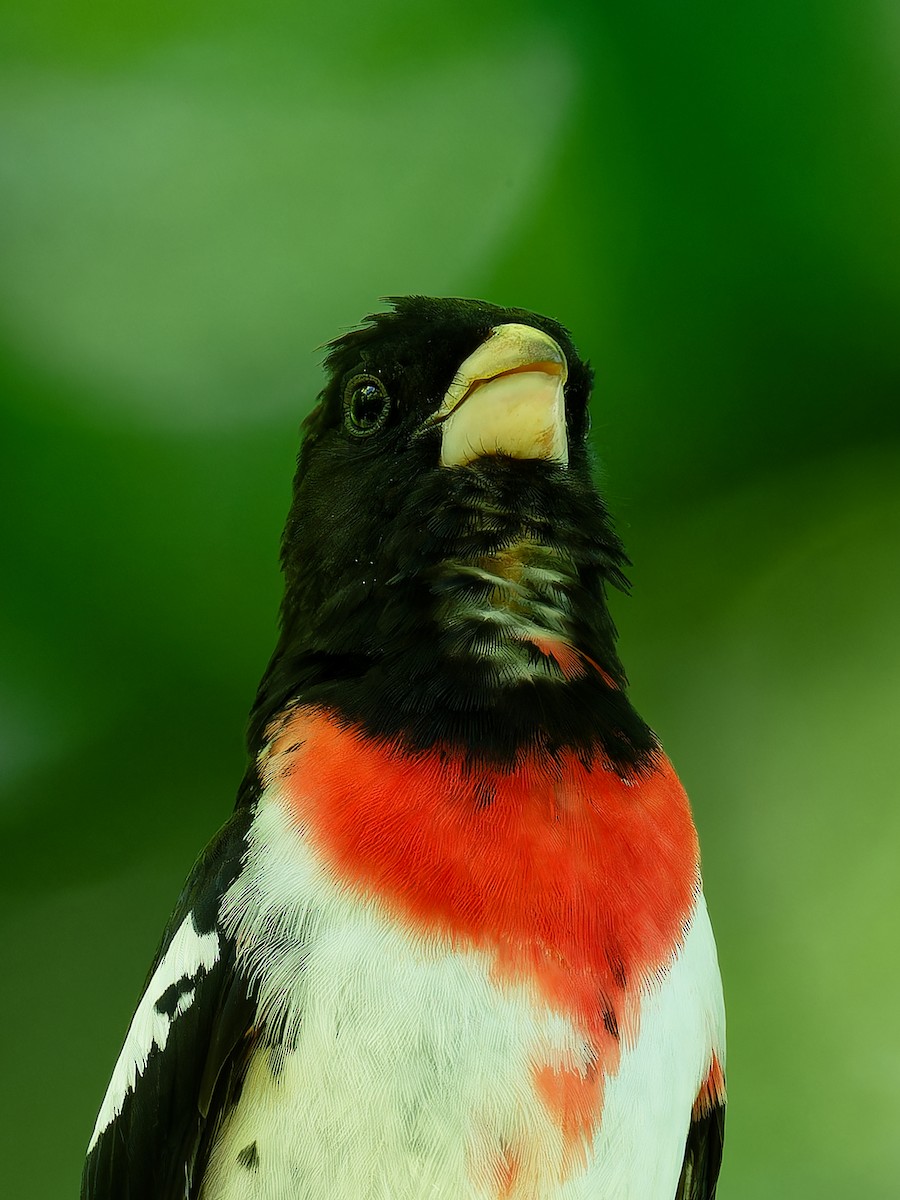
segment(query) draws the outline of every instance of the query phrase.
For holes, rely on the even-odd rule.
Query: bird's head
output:
[[[563,327],[547,317],[472,300],[405,297],[332,344],[326,359],[328,381],[306,425],[282,552],[286,583],[281,638],[260,687],[251,727],[251,750],[259,749],[268,722],[293,701],[326,704],[379,738],[402,738],[417,747],[445,746],[494,763],[508,762],[533,744],[598,748],[623,770],[638,766],[656,743],[628,702],[605,595],[606,585],[624,586],[624,554],[593,481],[587,438],[592,374]]]

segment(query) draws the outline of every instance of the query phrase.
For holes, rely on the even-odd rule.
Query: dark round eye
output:
[[[365,435],[380,429],[386,420],[390,409],[390,399],[382,382],[375,376],[363,374],[353,377],[347,384],[344,391],[344,403],[347,425],[350,431],[357,435]]]

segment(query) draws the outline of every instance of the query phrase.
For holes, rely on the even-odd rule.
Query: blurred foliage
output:
[[[199,0],[148,6],[33,0],[0,16],[0,446],[4,520],[0,765],[4,859],[2,1011],[7,1191],[38,1198],[72,1194],[96,1111],[158,934],[194,854],[228,813],[243,764],[243,718],[271,646],[278,599],[277,551],[299,426],[319,387],[319,346],[393,293],[470,294],[548,312],[567,323],[597,368],[594,437],[606,490],[634,559],[634,598],[615,604],[637,702],[663,737],[694,798],[730,1008],[730,1113],[722,1199],[892,1197],[900,1170],[900,1038],[896,1032],[899,791],[893,761],[900,695],[900,247],[900,17],[886,2],[702,2],[426,4]]]

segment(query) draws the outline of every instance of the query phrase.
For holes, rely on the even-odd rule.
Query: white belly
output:
[[[534,1086],[535,1062],[582,1070],[590,1050],[572,1020],[549,1009],[532,988],[496,983],[488,955],[422,937],[334,881],[293,826],[274,794],[262,803],[253,827],[247,863],[226,904],[246,970],[264,981],[259,1014],[265,1028],[284,1030],[287,1051],[259,1050],[251,1061],[240,1099],[219,1130],[202,1189],[202,1200],[581,1200],[673,1200],[691,1108],[715,1047],[721,1057],[723,1016],[714,945],[702,897],[680,955],[662,981],[642,998],[639,1034],[633,1046],[623,1046],[618,1072],[607,1080],[602,1118],[592,1144],[575,1156]]]

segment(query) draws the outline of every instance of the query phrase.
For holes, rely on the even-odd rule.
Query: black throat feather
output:
[[[625,554],[593,485],[550,463],[488,457],[467,468],[433,469],[411,480],[379,541],[343,578],[340,587],[311,601],[305,575],[289,579],[280,641],[261,684],[252,718],[251,752],[259,751],[269,722],[292,702],[325,704],[378,739],[401,739],[412,749],[447,748],[475,761],[502,767],[528,749],[599,751],[616,770],[639,771],[657,746],[652,734],[627,700],[625,675],[615,648],[616,631],[607,607],[606,586],[625,587]],[[536,645],[519,637],[522,625],[539,625],[543,617],[551,635],[555,619],[583,657],[585,669],[570,680]],[[526,565],[518,574],[497,570],[502,562]]]

